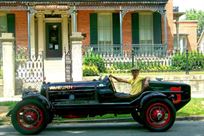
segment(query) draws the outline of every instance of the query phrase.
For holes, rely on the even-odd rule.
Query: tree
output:
[[[204,29],[204,11],[192,9],[191,10],[187,10],[186,13],[186,20],[198,20],[198,34],[200,37],[200,35]]]

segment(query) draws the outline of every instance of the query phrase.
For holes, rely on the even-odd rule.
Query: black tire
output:
[[[144,121],[144,125],[151,131],[156,132],[162,132],[167,130],[171,128],[173,125],[175,121],[176,117],[176,111],[172,103],[172,102],[167,99],[153,99],[149,101],[143,106],[143,112],[141,112],[141,115]]]
[[[136,111],[133,111],[131,114],[133,119],[137,122],[142,125],[144,125],[144,122],[141,116],[141,113]]]
[[[33,99],[28,99],[20,102],[15,106],[12,112],[11,119],[12,124],[16,130],[22,134],[27,135],[37,134],[41,132],[42,130],[46,128],[48,120],[48,113],[45,107],[40,101]]]
[[[49,116],[48,120],[47,124],[53,123],[52,122],[54,118],[54,114],[53,113],[49,113],[49,114],[48,118]]]

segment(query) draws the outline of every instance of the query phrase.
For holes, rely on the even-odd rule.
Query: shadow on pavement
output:
[[[89,123],[79,124],[75,123],[77,124],[62,124],[64,125],[60,124],[58,125],[54,124],[54,125],[51,124],[45,129],[49,131],[54,131],[59,130],[57,131],[64,130],[122,130],[120,129],[125,130],[136,130],[134,129],[140,130],[144,130],[142,131],[146,130],[145,127],[139,124],[135,123],[119,123],[121,124],[115,123]]]

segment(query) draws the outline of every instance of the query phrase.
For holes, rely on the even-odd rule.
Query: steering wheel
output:
[[[111,88],[115,94],[116,92],[116,91],[113,81],[110,77],[106,76],[106,77],[108,80],[110,84]]]

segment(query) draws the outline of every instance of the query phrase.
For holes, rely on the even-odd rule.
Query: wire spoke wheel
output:
[[[149,130],[158,132],[165,131],[172,127],[172,126],[174,123],[176,116],[176,111],[174,107],[171,102],[167,99],[152,99],[154,100],[150,100],[144,107],[143,115],[142,115],[144,119],[145,125]]]
[[[22,109],[21,107],[17,113],[17,121],[20,126],[25,129],[30,130],[38,128],[42,123],[44,117],[43,116],[43,111],[39,108],[37,106],[30,104],[32,105],[27,105],[22,107]]]
[[[29,100],[24,100],[18,103],[15,107],[12,112],[11,119],[13,125],[16,130],[22,134],[29,135],[36,134],[40,132],[47,126],[48,116],[48,112],[45,107],[40,101],[32,99],[27,99]]]
[[[148,109],[147,110],[146,114],[148,123],[152,126],[156,128],[158,128],[166,126],[169,122],[171,117],[171,113],[170,110],[165,104],[161,103],[155,103],[151,105],[150,105]]]

